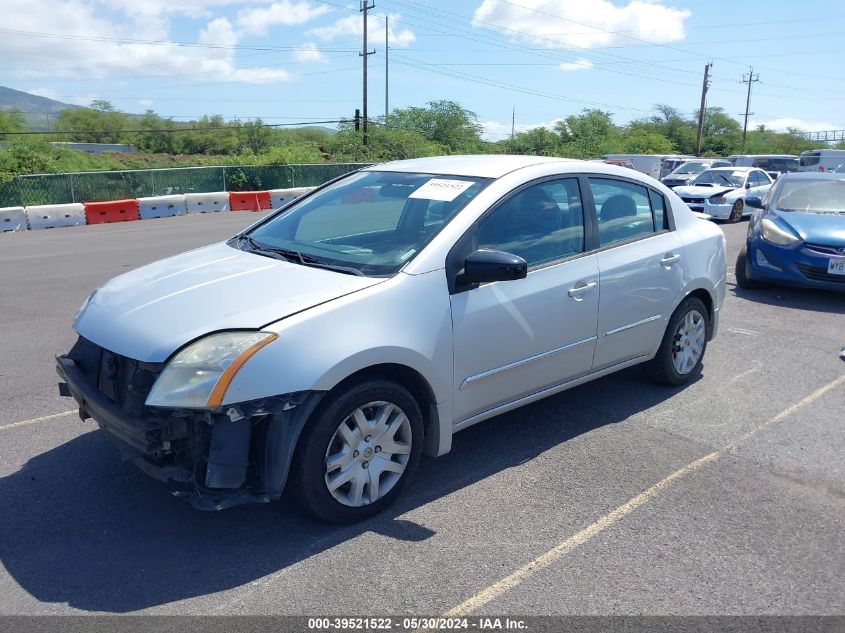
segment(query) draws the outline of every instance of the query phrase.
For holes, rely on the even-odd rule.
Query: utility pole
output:
[[[515,134],[515,106],[513,106],[512,113],[512,123],[511,136],[511,140],[514,138]]]
[[[754,75],[753,68],[749,66],[749,74],[747,80],[744,74],[743,76],[742,83],[747,83],[748,85],[746,106],[745,111],[742,116],[744,116],[743,137],[743,146],[746,139],[748,120],[748,116],[755,113],[749,112],[751,89],[752,83],[759,82],[759,74]]]
[[[368,145],[368,97],[367,93],[368,81],[367,72],[368,74],[368,57],[376,51],[368,51],[368,10],[374,8],[374,1],[371,5],[369,0],[362,0],[359,11],[363,13],[363,52],[359,53],[363,60],[363,141],[364,145]]]
[[[706,96],[709,86],[709,73],[712,67],[712,62],[709,62],[705,67],[702,89],[699,117],[696,140],[696,156],[700,156],[701,152],[701,146],[703,129],[706,103]]]
[[[389,37],[388,16],[385,14],[385,123],[386,125],[389,113],[389,71],[388,73],[389,65]]]
[[[355,108],[354,121],[354,128],[356,132],[360,131],[360,127],[361,115],[360,109]]]

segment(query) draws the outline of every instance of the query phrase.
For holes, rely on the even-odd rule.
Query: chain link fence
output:
[[[324,164],[301,164],[262,166],[228,166],[68,173],[19,176],[9,183],[0,183],[0,207],[83,202],[93,202],[174,194],[279,189],[319,185],[327,181],[368,165],[357,163],[328,163]]]

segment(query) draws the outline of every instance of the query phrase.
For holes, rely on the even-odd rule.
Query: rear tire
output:
[[[710,326],[707,308],[701,300],[696,297],[690,296],[682,301],[669,320],[663,339],[657,353],[653,359],[645,363],[645,369],[657,383],[671,386],[677,386],[687,383],[699,370],[705,353],[710,331]]]
[[[749,275],[749,267],[747,259],[747,246],[743,246],[738,254],[735,266],[735,274],[737,282],[737,286],[746,290],[755,290],[769,287],[768,284],[752,279]]]
[[[323,520],[334,523],[352,523],[371,517],[387,507],[399,496],[419,462],[424,434],[422,417],[418,404],[407,390],[399,384],[384,379],[366,379],[352,383],[329,395],[308,421],[297,445],[288,486],[293,494],[310,513]]]

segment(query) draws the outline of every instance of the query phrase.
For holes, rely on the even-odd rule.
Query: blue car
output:
[[[737,259],[735,272],[738,287],[748,289],[760,288],[773,283],[845,291],[845,174],[806,172],[786,174],[780,177],[764,198],[748,197],[745,204],[755,209],[749,224],[747,240]]]

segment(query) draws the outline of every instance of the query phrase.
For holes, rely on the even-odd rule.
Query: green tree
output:
[[[174,145],[173,140],[173,134],[170,130],[176,129],[172,119],[166,119],[159,116],[152,110],[148,109],[140,119],[135,123],[135,127],[141,131],[136,134],[133,141],[141,152],[156,153],[172,153]]]
[[[702,155],[721,156],[727,156],[739,152],[742,147],[742,128],[738,121],[727,115],[721,107],[709,107],[705,109],[701,151]],[[698,120],[698,111],[694,117]]]
[[[633,122],[624,128],[621,137],[621,148],[624,153],[667,154],[676,152],[675,147],[669,138],[654,128],[653,124],[646,122]]]
[[[188,154],[205,154],[209,155],[236,154],[239,146],[238,132],[236,127],[226,123],[221,115],[206,115],[198,120],[177,126],[185,130],[174,133],[174,149],[177,153]]]
[[[429,140],[444,146],[450,153],[473,153],[479,151],[484,144],[480,136],[482,129],[478,122],[476,113],[462,108],[458,103],[448,100],[439,100],[427,103],[425,107],[412,107],[393,110],[387,121],[387,127],[395,131],[403,130],[409,132],[414,132]]]
[[[677,109],[665,104],[655,104],[654,109],[659,113],[647,120],[654,126],[654,131],[664,136],[672,143],[673,151],[682,154],[693,154],[695,150],[695,144],[697,129],[697,118],[694,120],[686,117]]]
[[[267,150],[271,145],[273,141],[273,137],[272,128],[266,127],[261,118],[243,123],[238,122],[236,126],[240,142],[242,148],[248,149],[255,154],[259,154]]]
[[[498,144],[505,152],[515,154],[553,156],[560,153],[560,137],[550,130],[544,127],[538,127],[523,132],[517,133],[513,138],[502,141]]]
[[[340,162],[372,162],[440,155],[449,153],[449,147],[430,140],[418,132],[404,129],[390,129],[385,126],[370,126],[368,144],[363,144],[363,131],[356,131],[351,124],[342,124],[340,131],[331,138],[326,147],[328,153],[332,160]]]
[[[89,108],[69,108],[61,111],[56,119],[54,130],[58,132],[69,132],[61,136],[63,140],[78,142],[109,143],[119,143],[128,141],[128,136],[125,131],[129,129],[129,118],[113,106],[110,102],[102,100],[94,100]]]
[[[582,159],[597,158],[604,154],[616,152],[620,147],[618,131],[612,120],[611,113],[595,109],[584,109],[581,115],[571,115],[556,123],[554,128],[560,139],[562,155],[569,157]]]
[[[17,109],[6,111],[0,111],[0,139],[6,140],[7,139],[20,138],[20,136],[15,136],[11,135],[7,136],[3,133],[27,131],[28,127],[24,115]]]

